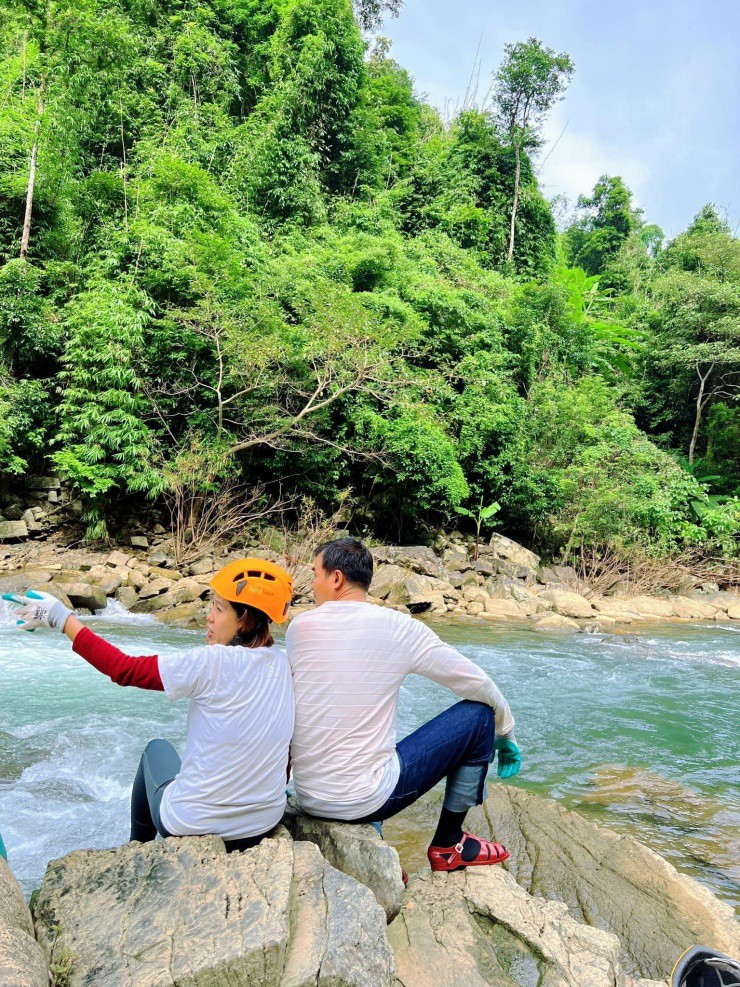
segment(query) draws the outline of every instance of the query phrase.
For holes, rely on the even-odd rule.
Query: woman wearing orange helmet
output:
[[[274,645],[269,622],[285,622],[292,597],[292,579],[286,571],[271,562],[251,558],[229,563],[212,580],[213,597],[207,619],[206,645],[177,656],[130,657],[89,630],[63,603],[48,594],[28,591],[24,597],[8,597],[21,606],[18,623],[24,631],[46,626],[62,631],[72,642],[76,652],[119,685],[164,691],[170,700],[190,699],[186,740],[182,763],[173,746],[164,740],[151,740],[143,753],[133,786],[131,808],[131,840],[150,841],[156,837],[215,834],[223,838],[229,851],[256,845],[281,819],[285,808],[286,767],[294,720],[294,703],[289,665],[284,651]]]

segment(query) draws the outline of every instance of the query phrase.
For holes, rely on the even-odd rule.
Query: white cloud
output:
[[[612,139],[605,140],[588,133],[579,132],[569,126],[560,125],[560,129],[553,133],[553,123],[547,126],[548,145],[542,150],[539,174],[541,184],[548,196],[563,192],[574,203],[579,194],[589,194],[600,177],[605,174],[621,176],[634,195],[638,203],[642,200],[651,176],[651,170],[644,154],[631,152]]]

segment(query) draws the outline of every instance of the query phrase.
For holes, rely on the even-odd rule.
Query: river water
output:
[[[436,625],[438,632],[488,671],[505,694],[517,719],[516,733],[524,758],[523,770],[513,784],[563,801],[567,806],[614,829],[638,837],[736,907],[740,904],[740,630],[723,625],[667,625],[624,635],[580,634],[552,637],[508,626]],[[65,637],[49,631],[20,632],[6,609],[0,610],[0,824],[13,870],[27,895],[39,885],[48,861],[78,848],[115,846],[127,840],[130,785],[147,739],[161,735],[182,750],[187,703],[170,704],[162,694],[119,688],[73,653]],[[87,619],[91,627],[131,654],[174,653],[202,642],[201,634],[165,627],[150,618],[132,616],[113,603],[102,615]],[[447,689],[412,676],[403,685],[399,707],[399,736],[403,736],[454,701]]]

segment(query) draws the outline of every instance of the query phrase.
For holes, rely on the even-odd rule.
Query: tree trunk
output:
[[[706,383],[714,368],[713,364],[702,378],[698,365],[696,369],[700,380],[700,386],[696,402],[695,420],[689,447],[688,460],[689,465],[692,466],[694,462],[695,452],[703,411],[709,398],[704,398],[705,387]]]
[[[507,260],[510,263],[513,259],[515,240],[515,225],[518,206],[519,194],[519,188],[521,168],[520,155],[520,148],[518,143],[515,143],[516,168],[515,173],[514,195],[511,216],[509,243],[508,247]]]
[[[29,247],[31,223],[38,152],[38,139],[45,106],[45,81],[42,81],[41,93],[38,110],[38,117],[35,127],[34,141],[31,154],[24,220],[20,250],[20,259],[25,260]]]

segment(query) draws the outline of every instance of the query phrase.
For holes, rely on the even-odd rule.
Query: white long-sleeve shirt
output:
[[[351,820],[364,817],[384,804],[398,781],[400,768],[396,750],[396,707],[401,683],[409,673],[419,674],[450,688],[459,697],[488,704],[494,710],[497,737],[511,734],[515,725],[508,704],[496,685],[481,668],[443,641],[426,625],[405,614],[365,602],[331,601],[294,619],[287,632],[286,645],[292,673],[296,704],[296,716],[291,748],[293,777],[297,798],[306,812],[328,818]]]

